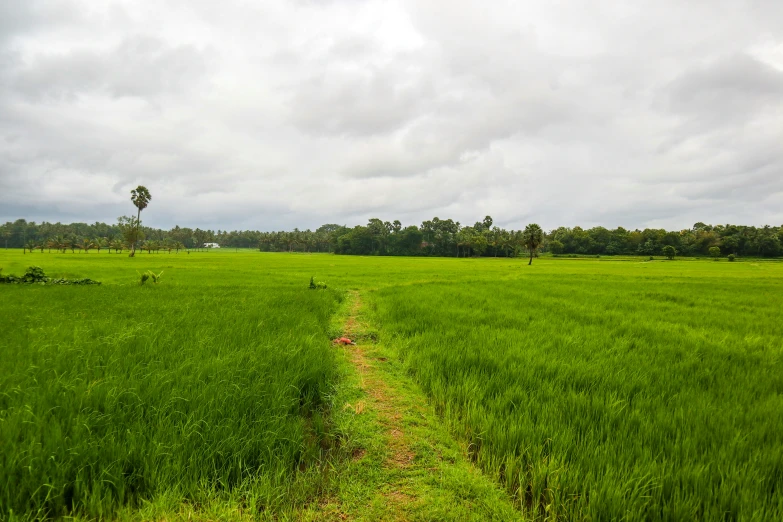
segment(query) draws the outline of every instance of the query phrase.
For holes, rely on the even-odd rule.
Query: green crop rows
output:
[[[349,289],[361,292],[381,342],[393,348],[475,463],[505,489],[510,499],[530,518],[562,520],[775,520],[783,517],[783,264],[775,262],[645,261],[638,259],[552,260],[469,259],[382,258],[223,252],[140,255],[133,259],[109,254],[47,254],[0,251],[3,274],[22,274],[28,265],[42,266],[50,277],[101,280],[101,286],[0,285],[0,519],[31,519],[75,514],[87,518],[110,518],[153,502],[175,509],[180,504],[204,505],[217,498],[259,514],[280,512],[319,496],[326,479],[331,450],[338,442],[329,420],[330,399],[341,374],[329,339],[336,333],[330,320]],[[139,272],[165,272],[159,284],[138,285]],[[327,289],[308,290],[311,276],[327,284]]]

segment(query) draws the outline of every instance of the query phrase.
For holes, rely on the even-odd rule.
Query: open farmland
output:
[[[103,516],[153,497],[198,503],[206,502],[214,492],[230,491],[236,501],[275,509],[300,494],[292,480],[296,465],[317,459],[324,436],[321,411],[336,369],[324,331],[339,296],[336,292],[306,292],[290,278],[276,276],[267,269],[252,270],[250,258],[175,256],[147,260],[108,255],[69,255],[9,256],[3,252],[2,263],[8,272],[31,260],[45,267],[50,275],[90,274],[104,283],[98,287],[55,287],[7,285],[0,289],[2,325],[0,369],[0,520],[13,513],[61,515],[75,511],[90,518]],[[137,272],[149,268],[164,272],[161,284],[139,287]]]
[[[399,363],[427,396],[465,454],[504,492],[523,517],[562,520],[773,520],[783,517],[783,263],[640,260],[536,259],[531,267],[522,260],[350,257],[253,253],[141,254],[132,259],[114,254],[30,254],[0,250],[2,272],[21,274],[27,265],[41,265],[50,276],[90,277],[104,282],[98,287],[0,286],[0,519],[74,512],[88,518],[134,515],[149,500],[175,513],[180,504],[206,505],[215,499],[242,505],[260,517],[304,505],[326,492],[349,505],[348,494],[360,507],[346,510],[353,518],[369,517],[355,493],[346,493],[334,485],[350,468],[328,452],[335,440],[350,438],[333,390],[350,379],[329,341],[336,332],[333,319],[350,299],[360,299],[365,317],[390,363]],[[165,271],[160,285],[137,286],[137,270]],[[324,291],[308,291],[309,277],[314,275],[330,287]],[[324,478],[323,468],[332,469],[336,476]]]

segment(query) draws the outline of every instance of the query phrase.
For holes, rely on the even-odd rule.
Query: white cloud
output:
[[[176,224],[216,228],[313,228],[324,222],[355,224],[373,217],[415,224],[435,216],[471,223],[489,213],[499,225],[518,227],[535,220],[547,228],[564,225],[683,228],[697,221],[773,224],[781,221],[783,108],[783,4],[758,0],[717,0],[713,2],[648,1],[632,3],[572,2],[567,9],[551,3],[452,1],[206,2],[175,0],[164,2],[44,0],[0,4],[0,219],[110,220],[131,210],[127,192],[140,182],[151,189],[154,200],[146,212],[148,223],[166,227]]]

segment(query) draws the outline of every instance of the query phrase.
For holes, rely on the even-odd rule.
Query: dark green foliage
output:
[[[163,273],[162,270],[159,274],[155,274],[152,270],[147,270],[146,272],[139,274],[140,276],[139,285],[143,285],[149,280],[156,284],[160,282],[161,277]]]
[[[728,257],[728,261],[730,262],[734,262],[735,260],[735,255],[733,254],[729,254]]]
[[[136,235],[137,218],[128,217],[113,225],[77,223],[67,224],[45,222],[38,224],[21,219],[1,226],[10,248],[23,248],[31,237],[34,244],[58,252],[64,252],[84,243],[84,239],[115,241],[123,237],[126,244],[146,238],[157,243],[181,244],[181,248],[195,248],[207,242],[216,242],[226,247],[255,248],[267,252],[330,252],[359,255],[416,255],[470,257],[479,254],[492,257],[516,257],[521,248],[521,231],[497,228],[489,216],[471,226],[464,226],[450,219],[436,218],[405,227],[397,220],[391,222],[373,218],[364,226],[349,227],[335,224],[324,225],[315,230],[300,230],[265,232],[248,230],[240,231],[203,230],[177,226],[167,231],[143,226]],[[681,256],[708,256],[710,247],[717,245],[723,255],[774,257],[783,254],[783,227],[730,225],[709,225],[699,222],[690,229],[675,231],[660,229],[627,230],[621,227],[611,230],[600,226],[587,229],[579,227],[559,227],[546,233],[540,250],[554,254],[601,255],[661,255],[664,246],[672,245]],[[150,200],[136,198],[142,207]]]
[[[677,253],[675,248],[674,247],[670,245],[665,245],[667,246],[664,246],[662,251],[665,256],[670,260],[674,259],[674,258],[676,254]]]
[[[522,235],[522,243],[529,253],[530,255],[528,266],[532,264],[532,259],[544,241],[544,235],[543,231],[539,225],[534,223],[527,225]]]
[[[309,289],[313,290],[326,289],[327,287],[326,283],[322,282],[317,282],[314,280],[314,276],[310,278]]]
[[[102,283],[86,278],[72,280],[63,278],[48,278],[41,267],[32,266],[27,269],[24,275],[20,277],[11,275],[4,277],[0,274],[0,283],[11,284],[29,284],[52,285],[99,285]]]

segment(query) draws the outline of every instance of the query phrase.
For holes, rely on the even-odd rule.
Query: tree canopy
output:
[[[468,257],[472,256],[503,257],[530,253],[523,240],[524,231],[501,228],[486,218],[469,227],[452,220],[435,217],[418,225],[404,225],[398,220],[391,221],[371,220],[366,224],[350,227],[338,224],[326,224],[314,230],[270,231],[249,230],[225,231],[176,226],[169,230],[139,226],[138,245],[144,252],[173,251],[185,248],[200,248],[206,243],[216,243],[225,248],[253,248],[273,252],[332,252],[340,254],[373,255],[410,255]],[[679,256],[711,256],[716,250],[721,255],[772,257],[783,255],[783,227],[728,225],[710,225],[698,223],[691,228],[678,231],[659,229],[628,230],[624,228],[609,229],[602,227],[560,227],[544,233],[538,250],[556,255],[664,255],[664,246],[672,246]],[[95,245],[90,250],[109,247],[113,252],[131,247],[136,218],[122,217],[116,224],[94,223],[35,223],[20,219],[0,226],[1,246],[7,239],[9,248],[26,248],[29,240],[38,248],[42,247],[57,251],[76,250],[88,239]]]

